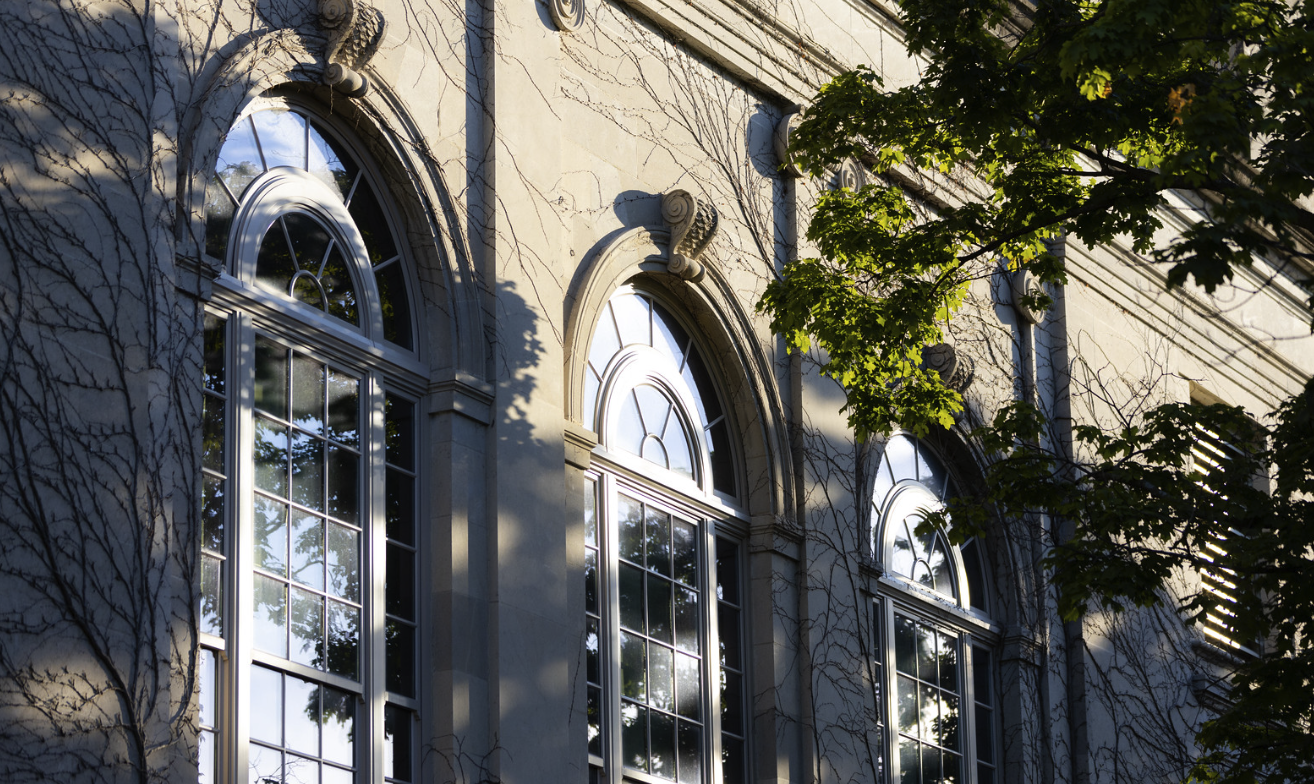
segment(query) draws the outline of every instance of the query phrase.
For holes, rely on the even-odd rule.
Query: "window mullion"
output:
[[[376,500],[384,497],[386,480],[383,391],[377,373],[368,373],[362,379],[364,409],[362,443],[369,449],[363,457],[367,467],[365,474],[366,491],[362,499],[361,519],[364,523],[363,532],[367,550],[366,557],[370,566],[370,589],[364,605],[363,629],[368,629],[368,666],[362,673],[362,683],[364,728],[356,735],[369,741],[358,745],[365,759],[358,759],[359,771],[367,772],[367,781],[383,782],[383,732],[386,675],[385,602],[386,552],[384,506]]]
[[[704,668],[707,679],[703,696],[704,715],[703,744],[705,765],[703,780],[712,784],[722,784],[722,771],[720,763],[721,727],[719,633],[717,621],[719,608],[717,604],[716,588],[715,533],[709,523],[704,518],[699,524],[701,543],[699,589],[702,595],[700,604],[702,633],[704,642],[703,653]]]
[[[603,523],[598,527],[605,558],[601,559],[602,579],[605,590],[605,600],[600,608],[602,615],[600,649],[605,652],[603,672],[603,734],[604,775],[611,784],[620,784],[623,774],[623,764],[620,745],[621,723],[621,698],[618,565],[619,551],[616,512],[618,507],[616,482],[610,475],[599,476],[601,484],[599,519]]]
[[[255,366],[254,355],[255,333],[250,317],[243,313],[233,313],[231,320],[237,350],[228,354],[235,359],[232,378],[241,382],[236,385],[235,428],[235,467],[232,483],[235,508],[230,518],[234,523],[235,537],[231,547],[233,587],[229,634],[231,657],[227,663],[226,693],[233,708],[228,717],[229,753],[224,756],[229,767],[218,779],[222,781],[238,781],[246,778],[249,767],[249,745],[252,703],[250,684],[253,646],[251,618],[254,612],[254,591],[252,567],[254,562],[254,520],[249,511],[254,508],[254,388]]]

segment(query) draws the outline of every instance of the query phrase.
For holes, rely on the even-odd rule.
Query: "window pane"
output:
[[[742,686],[742,676],[732,671],[721,670],[721,691],[720,695],[721,709],[722,731],[740,735],[744,734],[742,714],[743,697]]]
[[[252,744],[249,751],[249,784],[265,784],[282,781],[282,755],[281,751],[266,748],[257,744]]]
[[[702,757],[701,740],[701,728],[686,721],[678,721],[678,751],[679,781],[692,783],[701,781],[701,761]]]
[[[349,527],[329,522],[328,529],[328,589],[331,594],[354,602],[359,600],[359,558],[358,533]]]
[[[935,631],[921,624],[917,624],[915,628],[917,651],[917,676],[923,680],[933,684],[939,684],[937,664],[937,656],[938,650],[937,635]]]
[[[317,757],[320,755],[320,724],[321,718],[320,689],[319,685],[289,676],[286,679],[286,744],[289,749]]]
[[[597,550],[587,549],[585,553],[586,612],[593,614],[599,614],[598,587]]]
[[[220,398],[207,394],[202,396],[203,411],[202,416],[202,464],[204,468],[221,473],[225,472],[224,457],[225,429],[225,402]]]
[[[380,299],[384,332],[384,338],[390,342],[407,349],[412,348],[411,326],[411,311],[403,267],[398,261],[376,270],[376,285]]]
[[[701,684],[700,661],[694,657],[681,653],[677,653],[675,658],[676,666],[678,712],[680,716],[697,721],[701,719]]]
[[[392,234],[378,201],[369,183],[363,177],[357,185],[349,206],[349,210],[362,237],[367,251],[369,265],[373,267],[396,256],[397,250]]]
[[[359,456],[350,450],[335,446],[328,446],[328,495],[327,510],[329,514],[341,520],[355,524],[359,519]]]
[[[600,756],[602,752],[601,707],[601,690],[594,686],[589,686],[587,690],[588,748],[589,753]]]
[[[672,597],[671,584],[667,579],[648,573],[647,578],[648,635],[653,638],[669,644],[673,642],[672,635]]]
[[[611,303],[623,345],[652,345],[649,304],[646,299],[633,294],[623,293],[612,297]]]
[[[202,586],[200,630],[212,634],[223,635],[223,615],[222,562],[215,558],[203,554],[201,563],[202,573]]]
[[[907,739],[900,739],[899,743],[900,765],[900,784],[923,784],[921,773],[920,754],[918,744]]]
[[[287,657],[286,584],[257,573],[254,577],[254,644],[257,649],[282,657]]]
[[[349,324],[359,326],[358,309],[358,301],[354,280],[349,264],[340,244],[334,243],[323,265],[323,270],[318,279],[324,293],[325,308],[329,314]]]
[[[299,114],[285,110],[273,109],[257,112],[252,115],[266,163],[270,169],[280,166],[288,166],[304,169],[306,165],[305,148],[305,121]]]
[[[207,476],[203,481],[203,504],[201,513],[202,523],[202,547],[220,553],[224,553],[225,501],[224,492],[225,480]]]
[[[718,609],[718,640],[720,648],[720,663],[724,666],[736,669],[741,668],[740,632],[739,611],[723,604]]]
[[[264,172],[265,168],[248,118],[240,122],[231,129],[225,139],[216,162],[216,176],[224,182],[233,195],[240,200],[250,182]]]
[[[621,726],[622,758],[626,766],[644,771],[648,770],[647,724],[648,713],[647,708],[623,701],[621,711]]]
[[[339,194],[341,198],[345,201],[355,180],[358,168],[350,156],[337,150],[335,144],[311,122],[309,129],[308,161],[307,170]]]
[[[699,609],[698,596],[694,591],[680,587],[675,588],[675,612],[676,644],[680,649],[695,653],[700,653],[698,626],[699,626]]]
[[[287,552],[287,506],[256,493],[254,505],[255,556],[256,568],[281,576],[286,576]]]
[[[697,535],[695,526],[688,522],[675,518],[673,528],[673,554],[674,578],[690,587],[697,587]]]
[[[263,238],[256,260],[256,282],[260,287],[285,296],[290,295],[293,278],[298,272],[284,233],[281,220],[275,220]]]
[[[587,661],[586,666],[586,678],[589,683],[601,683],[600,649],[600,642],[599,625],[597,619],[589,618],[586,622],[586,630],[585,645]]]
[[[354,761],[354,728],[355,709],[359,698],[352,694],[327,687],[323,687],[323,721],[322,744],[325,759],[345,765],[352,765]]]
[[[648,507],[646,516],[647,550],[646,567],[668,577],[671,573],[671,534],[670,515]]]
[[[255,439],[254,446],[255,480],[256,487],[278,497],[288,497],[288,429],[258,415],[255,419]]]
[[[413,714],[408,710],[392,705],[386,705],[384,715],[384,776],[399,781],[410,781],[412,777],[411,753]]]
[[[317,435],[323,435],[325,390],[324,387],[324,367],[319,363],[302,356],[294,355],[292,381],[292,422],[301,429]]]
[[[328,231],[318,221],[303,213],[297,212],[288,212],[282,218],[299,269],[304,270],[317,277],[331,241]]]
[[[676,753],[675,720],[672,716],[655,710],[650,712],[650,723],[651,749],[649,757],[650,771],[655,776],[672,780],[676,780]]]
[[[916,675],[917,671],[916,662],[916,638],[915,623],[912,619],[896,614],[894,622],[896,663],[896,667],[898,672]]]
[[[327,671],[353,679],[358,679],[359,621],[359,609],[331,600],[328,604],[328,642]]]
[[[742,742],[736,739],[722,738],[722,764],[723,784],[744,784],[744,773],[743,746]]]
[[[250,730],[252,739],[278,745],[282,745],[283,702],[282,676],[274,671],[260,666],[252,666],[251,671],[251,702],[253,709],[251,717]]]
[[[319,595],[293,587],[290,591],[290,659],[297,663],[312,667],[323,668],[324,625],[324,599]]]
[[[646,643],[641,637],[621,632],[621,667],[622,695],[640,701],[647,701]]]
[[[385,504],[386,510],[387,538],[409,545],[414,545],[414,479],[390,467],[387,471]]]
[[[944,688],[956,692],[960,690],[958,678],[958,658],[957,653],[958,649],[956,637],[938,632],[937,636],[938,644],[939,684]]]
[[[619,504],[619,554],[621,558],[637,564],[643,564],[643,535],[644,519],[642,506],[639,502],[622,495]]]
[[[255,354],[255,373],[254,402],[256,409],[281,419],[287,417],[287,350],[281,346],[257,336]]]
[[[357,447],[359,439],[359,381],[355,378],[329,369],[327,377],[327,411],[328,437],[351,447]],[[390,443],[393,438],[409,437],[410,427],[409,420],[405,423],[395,423],[392,419],[392,410],[390,405],[388,409]],[[406,432],[407,436],[392,436],[393,428]],[[392,461],[391,451],[388,458]]]
[[[920,736],[919,725],[919,709],[917,701],[918,688],[916,682],[907,676],[899,675],[897,681],[898,703],[898,728],[900,732],[915,736]]]
[[[674,654],[672,650],[661,645],[649,644],[649,685],[650,705],[665,711],[675,711],[674,672]]]
[[[389,619],[386,626],[386,684],[389,691],[406,696],[415,696],[415,628],[412,624]]]
[[[624,628],[641,633],[647,632],[644,620],[644,597],[643,588],[644,582],[643,571],[634,566],[622,563],[619,568],[620,625]]]
[[[317,511],[324,511],[324,453],[325,441],[292,430],[291,457],[292,500],[302,505]]]
[[[324,588],[324,520],[317,516],[297,512],[290,515],[290,569],[291,577],[298,582],[319,590]]]

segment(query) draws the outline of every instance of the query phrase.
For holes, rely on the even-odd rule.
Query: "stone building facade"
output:
[[[1261,415],[1301,387],[1314,365],[1299,271],[1254,269],[1216,296],[1165,291],[1163,275],[1125,247],[1064,247],[1071,280],[1045,314],[1021,308],[1005,273],[983,282],[931,361],[966,394],[968,410],[954,431],[857,443],[845,425],[842,390],[816,373],[816,357],[789,355],[755,307],[766,285],[805,245],[808,206],[820,189],[862,183],[862,167],[802,178],[780,156],[796,111],[832,73],[867,62],[895,88],[918,76],[885,0],[560,0],[504,2],[178,0],[164,4],[56,2],[3,10],[1,333],[0,778],[9,781],[513,782],[1097,782],[1175,780],[1204,711],[1197,676],[1211,672],[1221,646],[1163,610],[1061,623],[1040,565],[1045,532],[1006,523],[959,548],[912,530],[921,512],[980,488],[982,459],[964,433],[1012,399],[1030,397],[1061,424],[1107,421],[1150,402],[1222,399]],[[910,176],[907,187],[944,202],[970,197],[970,184]]]

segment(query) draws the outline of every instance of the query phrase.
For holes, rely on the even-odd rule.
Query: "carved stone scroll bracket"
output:
[[[847,158],[840,165],[835,176],[835,188],[847,188],[853,191],[857,191],[867,184],[867,175],[861,163],[853,158]]]
[[[687,191],[681,189],[669,192],[662,198],[662,216],[670,231],[670,245],[668,270],[686,280],[697,281],[703,276],[704,267],[697,259],[710,243],[717,229],[719,217],[713,205],[695,197]]]
[[[796,111],[785,115],[778,123],[773,134],[773,145],[776,156],[781,165],[780,170],[786,177],[801,177],[801,171],[788,154],[788,147],[792,139],[792,135],[802,120],[801,112]]]
[[[319,0],[319,24],[328,34],[328,43],[325,53],[324,81],[342,94],[355,98],[364,96],[369,91],[369,81],[361,72],[376,53],[384,37],[386,22],[381,12],[356,0]]]
[[[547,0],[549,11],[552,18],[558,29],[564,32],[573,32],[579,29],[583,23],[586,9],[584,0]]]
[[[1046,315],[1046,310],[1031,307],[1025,301],[1025,297],[1033,297],[1045,294],[1040,282],[1026,270],[1018,270],[1010,274],[1009,278],[1011,298],[1011,305],[1021,319],[1029,324],[1038,325],[1044,322]]]
[[[974,379],[974,366],[969,356],[959,353],[953,345],[946,343],[940,343],[923,349],[923,361],[926,367],[937,372],[945,386],[960,393],[964,392]]]

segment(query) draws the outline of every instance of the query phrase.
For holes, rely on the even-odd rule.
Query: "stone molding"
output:
[[[586,11],[585,0],[547,0],[549,12],[557,28],[563,32],[574,32],[582,26]]]
[[[847,158],[841,163],[836,172],[834,186],[837,189],[845,187],[855,192],[867,184],[867,176],[864,168],[860,162],[853,158]]]
[[[428,389],[430,397],[429,413],[433,415],[449,413],[457,413],[483,425],[491,425],[493,421],[493,406],[495,402],[495,394],[492,386],[472,376],[459,372],[452,377],[430,382]]]
[[[324,82],[348,97],[358,98],[369,92],[370,82],[361,72],[377,51],[384,37],[386,22],[381,12],[356,0],[320,0],[318,22],[328,35],[328,43],[325,50]]]
[[[580,470],[588,470],[591,466],[592,453],[598,442],[597,435],[580,424],[567,421],[564,427],[565,462],[569,465]]]
[[[1047,311],[1028,306],[1024,301],[1024,297],[1029,296],[1033,297],[1045,294],[1040,282],[1028,271],[1024,269],[1012,272],[1009,276],[1009,280],[1011,295],[1011,305],[1021,319],[1029,324],[1039,325],[1044,322]]]
[[[802,175],[801,169],[796,165],[788,153],[788,147],[792,139],[793,133],[802,121],[801,111],[794,111],[783,116],[776,126],[773,136],[773,147],[779,163],[782,175],[789,177],[798,177]]]
[[[719,217],[712,203],[696,198],[683,188],[664,194],[661,207],[662,217],[670,232],[668,270],[683,279],[696,282],[702,278],[705,269],[697,259],[710,243],[718,228]]]

